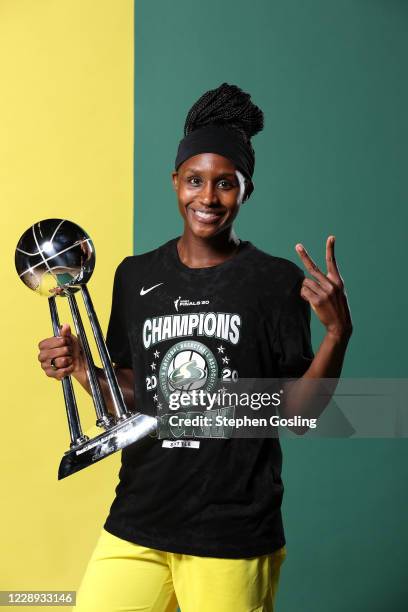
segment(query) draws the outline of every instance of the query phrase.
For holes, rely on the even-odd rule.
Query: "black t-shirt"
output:
[[[313,358],[310,336],[310,305],[299,296],[304,273],[296,264],[261,251],[248,241],[241,241],[237,251],[231,258],[216,266],[204,268],[188,268],[178,258],[177,238],[148,253],[125,258],[117,268],[114,282],[112,308],[107,335],[107,344],[112,360],[119,366],[133,368],[135,377],[135,411],[160,417],[168,408],[168,395],[177,387],[183,367],[188,363],[198,367],[201,388],[210,389],[216,378],[228,377],[249,378],[299,377],[306,371]],[[116,494],[104,527],[109,532],[123,539],[164,551],[212,557],[244,558],[271,553],[285,544],[281,513],[283,486],[281,478],[282,455],[279,440],[275,438],[244,439],[240,438],[191,438],[178,442],[181,446],[173,446],[171,440],[148,436],[122,450],[122,462]]]

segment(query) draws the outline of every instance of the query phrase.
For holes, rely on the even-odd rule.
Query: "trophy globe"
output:
[[[41,295],[50,297],[54,292],[65,296],[67,292],[75,293],[81,285],[88,282],[93,272],[95,264],[95,249],[92,241],[88,234],[78,225],[70,221],[62,219],[47,219],[35,223],[23,233],[17,245],[15,255],[15,265],[20,278],[25,285]]]

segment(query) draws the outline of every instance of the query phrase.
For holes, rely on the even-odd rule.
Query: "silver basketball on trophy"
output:
[[[49,297],[52,290],[61,287],[74,292],[79,289],[79,285],[88,282],[93,272],[95,264],[95,249],[90,237],[81,227],[67,220],[57,219],[48,219],[33,224],[21,237],[17,245],[15,256],[15,265],[20,278],[28,287],[42,295]]]

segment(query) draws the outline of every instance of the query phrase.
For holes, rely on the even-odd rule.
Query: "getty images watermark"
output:
[[[228,383],[224,380],[215,381],[209,378],[204,381],[191,381],[182,388],[176,388],[177,380],[171,389],[169,380],[160,380],[161,395],[156,395],[159,438],[242,438],[293,437],[299,434],[309,437],[340,438],[395,438],[408,437],[408,379],[259,379],[241,379]]]
[[[206,430],[213,427],[220,428],[233,428],[237,430],[242,428],[283,427],[296,428],[301,426],[312,430],[316,427],[317,419],[304,417],[297,415],[287,418],[281,416],[275,412],[263,417],[242,413],[236,414],[239,408],[249,409],[257,412],[263,408],[278,408],[282,403],[282,397],[283,391],[271,393],[263,392],[232,392],[222,389],[215,392],[209,392],[201,389],[169,394],[168,409],[178,413],[167,415],[166,423],[171,428],[202,428]],[[194,407],[199,407],[206,412],[194,413]],[[179,411],[184,408],[190,408],[187,412]]]

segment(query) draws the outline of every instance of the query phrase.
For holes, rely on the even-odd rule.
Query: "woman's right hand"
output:
[[[80,378],[86,377],[85,360],[77,337],[71,334],[70,324],[63,324],[60,331],[60,336],[54,336],[45,339],[39,342],[38,347],[40,350],[38,356],[42,368],[47,376],[60,380],[64,377],[70,375]],[[51,359],[54,359],[54,364],[57,368],[56,370],[51,367]]]

